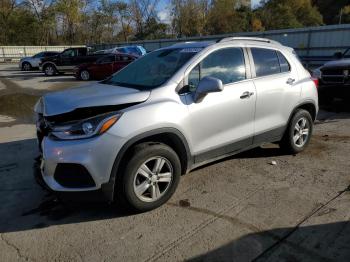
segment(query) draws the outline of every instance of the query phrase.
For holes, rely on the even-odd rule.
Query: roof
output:
[[[169,48],[204,48],[214,44],[216,43],[213,41],[199,41],[197,42],[183,42],[177,43],[168,47],[167,47],[164,49]]]
[[[236,41],[252,43],[256,43],[269,44],[281,46],[281,43],[280,43],[276,41],[265,38],[247,37],[228,37],[226,38],[220,39],[217,41],[208,41],[188,42],[183,42],[177,43],[168,47],[163,48],[165,49],[170,48],[205,48],[211,45],[218,43],[224,43]]]

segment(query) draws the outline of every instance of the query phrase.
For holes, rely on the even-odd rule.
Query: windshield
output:
[[[186,48],[182,49],[178,48],[169,49],[154,51],[136,60],[122,70],[118,72],[108,79],[101,83],[128,87],[132,87],[143,90],[151,89],[159,86],[166,82],[171,77],[192,57],[202,49],[196,48]]]

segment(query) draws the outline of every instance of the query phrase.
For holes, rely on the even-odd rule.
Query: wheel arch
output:
[[[42,64],[42,70],[44,71],[46,66],[51,64],[52,65],[55,67],[56,71],[58,71],[57,66],[54,62],[48,61]]]
[[[289,118],[288,122],[288,124],[298,109],[303,109],[309,112],[311,116],[313,121],[315,121],[317,116],[317,110],[316,105],[313,101],[309,100],[311,101],[306,101],[296,106],[292,112]]]
[[[21,67],[23,67],[23,65],[27,63],[28,64],[32,67],[34,66],[30,63],[31,62],[26,60],[21,62]]]
[[[124,169],[128,157],[133,153],[132,149],[137,145],[141,143],[163,143],[169,146],[176,152],[179,157],[181,164],[181,173],[184,174],[188,172],[191,168],[193,161],[187,141],[185,137],[178,129],[172,128],[162,128],[143,133],[136,136],[132,138],[127,142],[123,145],[116,158],[114,162],[110,176],[109,182],[101,186],[103,192],[108,199],[108,200],[113,201],[115,195],[114,191],[116,182],[120,184],[118,180],[120,171]]]

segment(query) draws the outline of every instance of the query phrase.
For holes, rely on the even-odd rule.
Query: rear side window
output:
[[[188,78],[189,85],[191,91],[195,89],[201,79],[208,76],[217,78],[221,80],[223,84],[228,84],[240,81],[246,79],[246,72],[245,67],[244,56],[243,52],[241,48],[226,48],[214,52],[210,54],[198,65],[191,71]]]
[[[121,56],[121,61],[130,61],[131,60],[129,56]]]
[[[270,75],[277,74],[281,72],[279,61],[276,51],[268,49],[258,48],[251,48],[252,53],[256,71],[256,76],[258,77]]]
[[[289,72],[291,68],[290,69],[290,65],[289,63],[282,53],[281,53],[277,51],[278,59],[279,57],[280,68],[282,73],[285,72]]]
[[[115,61],[115,56],[111,55],[113,56],[107,56],[103,57],[100,59],[99,59],[98,63],[103,64],[107,63],[111,63]]]

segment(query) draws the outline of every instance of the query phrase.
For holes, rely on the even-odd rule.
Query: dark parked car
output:
[[[126,54],[110,54],[100,58],[95,62],[82,64],[76,67],[74,70],[75,77],[80,80],[85,80],[85,81],[93,79],[104,79],[108,77],[114,73],[118,71],[136,59],[138,58],[132,55]]]
[[[30,57],[26,57],[22,58],[19,62],[19,68],[24,71],[28,71],[39,68],[39,64],[42,58],[47,57],[55,56],[55,55],[59,54],[59,52],[51,51],[46,51],[35,54],[35,55]]]
[[[86,47],[80,47],[78,48],[70,48],[63,51],[63,52],[51,57],[42,58],[40,65],[39,63],[40,68],[47,76],[51,76],[60,73],[68,72],[72,72],[75,67],[81,64],[86,63],[90,63],[94,62],[98,59],[104,55],[98,54],[89,54],[89,49]]]
[[[339,52],[334,54],[335,60],[330,62],[325,63],[323,66],[313,71],[313,76],[319,79],[319,93],[320,101],[324,103],[328,103],[332,101],[336,97],[344,99],[350,99],[350,47],[344,52]]]

